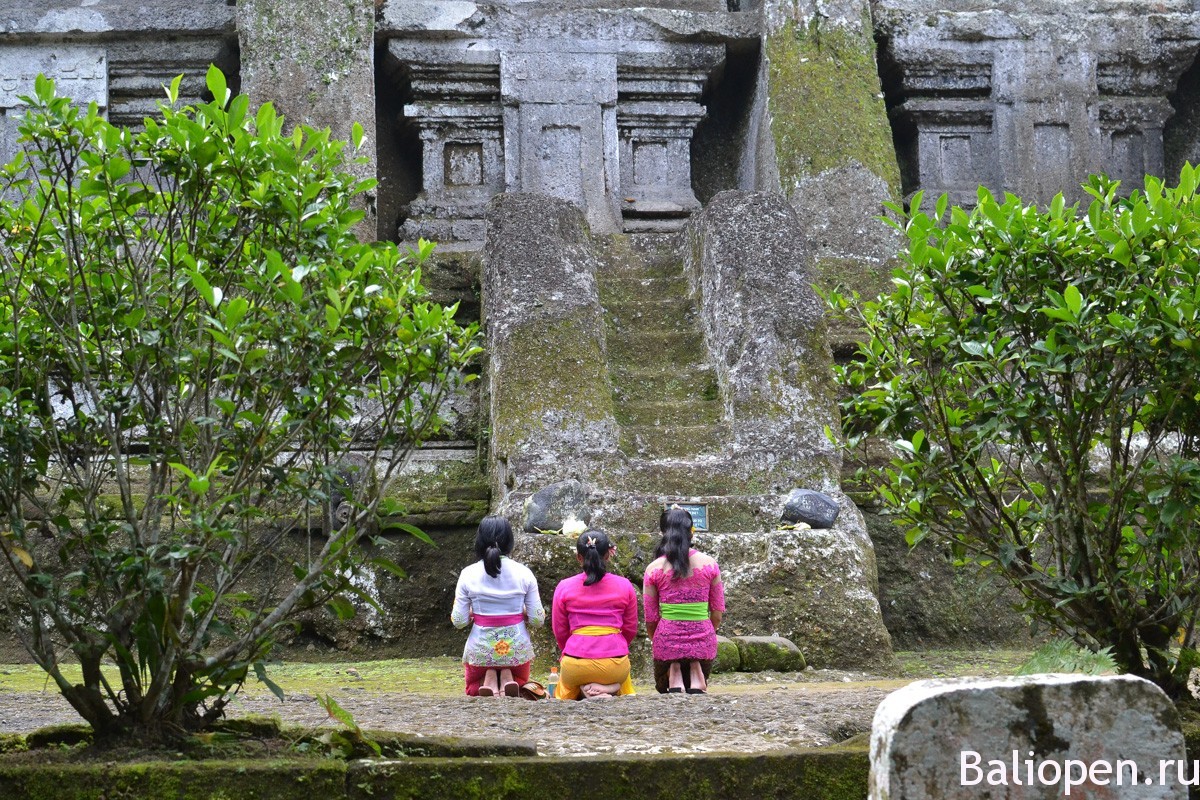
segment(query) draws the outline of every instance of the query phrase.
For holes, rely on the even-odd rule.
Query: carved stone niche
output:
[[[956,202],[966,199],[967,187],[982,184],[996,191],[1012,191],[1028,201],[1047,203],[1060,191],[1071,201],[1087,199],[1079,187],[1091,173],[1103,172],[1123,180],[1127,191],[1141,185],[1145,174],[1164,175],[1163,128],[1172,111],[1167,99],[1200,47],[1200,17],[1189,3],[1167,0],[1154,6],[1102,0],[1083,8],[1044,0],[1004,0],[986,10],[970,3],[940,3],[935,0],[879,0],[877,26],[885,45],[881,60],[900,151],[907,159],[905,191],[949,192]]]
[[[106,47],[101,46],[64,44],[46,45],[4,44],[0,46],[0,163],[8,163],[17,152],[17,128],[19,115],[25,104],[19,97],[33,94],[35,79],[39,73],[55,80],[58,92],[69,97],[84,105],[95,102],[102,112],[108,107],[108,59]]]
[[[424,238],[444,242],[483,240],[483,212],[489,197],[503,190],[505,169],[500,84],[499,52],[491,51],[444,60],[426,55],[422,61],[405,52],[404,70],[410,84],[411,100],[404,106],[404,116],[416,125],[422,149],[422,192],[413,203],[401,234],[404,239]]]
[[[678,230],[689,216],[702,207],[691,186],[691,142],[697,126],[705,118],[705,108],[698,102],[712,65],[703,63],[695,65],[657,66],[627,62],[618,67],[618,93],[617,122],[620,150],[621,211],[624,231]]]
[[[913,100],[905,103],[893,112],[893,119],[902,118],[916,130],[915,160],[918,167],[921,187],[930,195],[948,194],[952,204],[968,207],[975,205],[978,186],[983,185],[995,191],[1000,177],[993,124],[993,110],[988,104],[969,100]]]

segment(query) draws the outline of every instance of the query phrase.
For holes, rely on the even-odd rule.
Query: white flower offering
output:
[[[561,531],[564,536],[577,537],[589,528],[586,523],[578,519],[573,515],[569,515],[563,522]]]

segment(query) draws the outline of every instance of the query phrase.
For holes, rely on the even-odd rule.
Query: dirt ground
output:
[[[911,654],[900,662],[899,675],[883,676],[810,669],[802,673],[767,673],[714,676],[709,695],[657,695],[649,684],[641,684],[635,697],[573,702],[464,697],[453,688],[459,679],[450,663],[424,669],[421,680],[396,677],[411,674],[392,668],[385,679],[374,680],[374,665],[321,665],[319,674],[292,677],[293,690],[280,678],[288,694],[283,702],[259,688],[236,699],[231,716],[250,714],[276,715],[286,722],[315,727],[333,725],[315,697],[329,693],[351,714],[362,728],[475,738],[513,739],[536,744],[539,754],[581,756],[599,753],[693,753],[727,751],[746,753],[792,747],[829,745],[870,730],[875,708],[887,693],[918,677],[966,674],[1009,674],[1012,659],[972,659],[969,655],[948,653],[943,655]],[[78,718],[51,687],[40,688],[27,670],[0,666],[0,732],[28,732],[54,723],[77,722]]]

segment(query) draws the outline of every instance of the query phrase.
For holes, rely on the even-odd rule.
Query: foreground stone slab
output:
[[[995,680],[920,680],[888,696],[876,711],[871,738],[870,800],[940,800],[944,798],[1044,798],[1073,796],[1091,798],[1186,798],[1188,790],[1179,777],[1194,779],[1191,764],[1185,764],[1185,747],[1174,707],[1162,691],[1144,679],[1126,676],[1039,675]]]
[[[203,800],[288,800],[311,797],[326,800],[376,800],[383,798],[530,800],[537,798],[578,797],[593,800],[638,800],[681,796],[696,800],[857,800],[866,792],[867,762],[865,750],[839,747],[823,749],[795,749],[752,755],[730,753],[677,756],[623,756],[575,758],[408,758],[397,760],[363,759],[348,763],[335,759],[300,761],[232,761],[83,764],[0,763],[0,796],[8,800],[34,800],[51,797],[67,800],[98,800],[105,797],[184,798]]]

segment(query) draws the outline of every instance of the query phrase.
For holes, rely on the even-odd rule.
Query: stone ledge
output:
[[[228,799],[280,800],[300,795],[333,800],[361,800],[384,797],[417,797],[431,800],[473,798],[500,800],[577,796],[582,786],[593,800],[634,800],[672,796],[706,800],[748,800],[801,797],[811,800],[860,800],[867,791],[868,760],[865,748],[800,749],[753,755],[624,756],[601,758],[416,758],[394,761],[257,762],[243,761],[126,764],[5,766],[0,760],[0,795],[8,800],[33,800],[51,796],[63,800],[97,800],[102,797],[173,797],[181,800]]]

